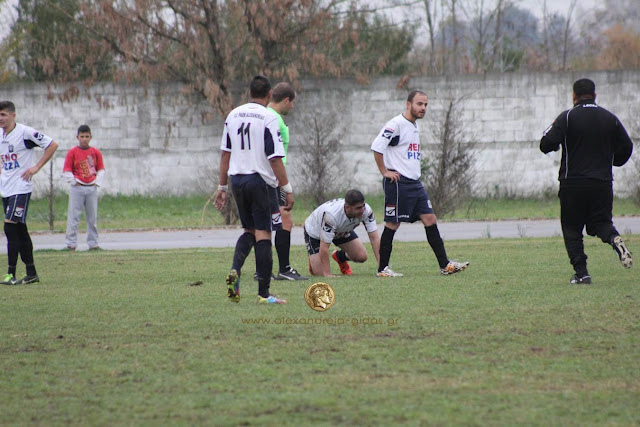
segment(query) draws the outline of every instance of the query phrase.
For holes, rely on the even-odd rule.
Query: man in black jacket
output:
[[[613,180],[612,166],[623,166],[632,154],[633,144],[624,127],[615,115],[596,104],[595,83],[588,79],[580,79],[573,84],[573,97],[574,107],[560,114],[549,128],[545,131],[539,147],[543,153],[559,150],[562,145],[562,156],[559,174],[560,187],[559,194],[561,209],[561,223],[566,249],[575,272],[569,283],[574,284],[590,284],[591,280],[587,268],[587,256],[584,251],[583,230],[585,226],[588,235],[597,236],[605,243],[609,243],[617,254],[623,267],[631,269],[632,261],[630,253],[612,222],[613,192],[612,184]]]

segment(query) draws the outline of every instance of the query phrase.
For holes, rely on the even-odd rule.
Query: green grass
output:
[[[208,197],[204,194],[180,197],[107,196],[101,198],[99,204],[99,230],[134,229],[150,229],[215,227],[224,226],[224,220],[211,204],[207,204]],[[452,216],[439,219],[450,221],[559,218],[559,203],[557,199],[474,199],[460,209]],[[32,200],[29,211],[29,228],[33,231],[49,231],[49,212],[48,201],[44,199]],[[316,206],[314,202],[307,197],[298,196],[292,212],[294,223],[300,226]],[[66,228],[67,198],[64,194],[54,200],[54,232],[64,232]],[[640,210],[631,199],[615,199],[614,204],[614,215],[639,215]],[[378,195],[365,198],[381,221],[383,209],[383,195]],[[80,225],[80,229],[85,228],[84,217]]]
[[[322,314],[307,307],[302,296],[310,282],[274,283],[271,290],[289,301],[285,306],[259,306],[254,303],[253,257],[248,258],[242,285],[243,299],[239,304],[228,303],[222,281],[232,259],[232,249],[79,252],[39,251],[35,254],[42,284],[0,288],[0,360],[0,411],[5,425],[337,425],[637,425],[640,421],[640,276],[637,269],[623,270],[611,249],[592,237],[585,240],[593,286],[569,286],[571,271],[561,238],[447,241],[449,256],[472,262],[467,272],[447,277],[439,275],[435,259],[427,243],[395,243],[392,258],[393,269],[407,274],[403,279],[375,279],[373,262],[353,266],[355,276],[326,280],[336,289],[336,304]],[[307,265],[303,246],[292,247],[294,266]],[[640,247],[640,235],[626,238],[631,249]],[[187,286],[202,279],[202,286]]]

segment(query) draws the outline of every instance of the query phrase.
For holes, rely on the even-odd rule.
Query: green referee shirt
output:
[[[284,165],[286,165],[286,156],[289,143],[289,128],[285,123],[281,115],[277,111],[270,107],[267,109],[275,114],[278,120],[279,128],[284,148],[285,156],[282,160]]]

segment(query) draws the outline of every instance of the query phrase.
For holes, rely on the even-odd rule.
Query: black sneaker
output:
[[[258,281],[258,276],[257,272],[255,272],[253,277],[254,281]],[[271,277],[271,279],[274,280],[278,280],[273,274],[272,272]]]
[[[283,272],[279,272],[277,276],[276,275],[275,280],[287,280],[291,281],[302,280],[307,280],[310,278],[303,276],[302,276],[293,268],[289,268],[287,271]]]
[[[570,280],[569,284],[591,284],[591,277],[587,274],[582,275],[574,274]]]
[[[623,240],[620,236],[616,236],[611,244],[614,250],[617,254],[623,267],[628,269],[632,267],[632,260],[631,253],[626,247]]]
[[[21,279],[17,281],[17,283],[18,285],[23,284],[29,284],[36,283],[40,282],[39,277],[36,275],[31,275],[33,276],[27,275]]]
[[[0,284],[5,285],[17,285],[18,283],[16,279],[13,274],[6,274],[6,275],[3,280]]]

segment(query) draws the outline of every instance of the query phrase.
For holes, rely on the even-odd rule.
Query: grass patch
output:
[[[253,256],[247,260],[242,283],[243,299],[238,305],[227,302],[222,280],[231,263],[232,249],[79,252],[37,251],[35,256],[42,284],[1,288],[0,359],[0,410],[6,425],[135,425],[139,424],[302,425],[314,424],[375,425],[409,424],[414,425],[635,425],[640,421],[640,368],[637,359],[640,343],[640,278],[636,269],[624,270],[609,247],[592,238],[586,240],[593,286],[568,286],[571,271],[561,239],[499,239],[446,242],[449,255],[472,262],[468,270],[458,275],[442,277],[427,243],[395,243],[392,267],[407,276],[393,280],[374,278],[374,263],[353,264],[354,277],[327,280],[336,289],[336,304],[327,312],[319,313],[307,308],[302,295],[310,282],[272,283],[272,291],[289,300],[285,306],[257,306],[254,302]],[[293,265],[307,265],[304,246],[292,247]],[[640,246],[638,235],[626,239],[630,247]],[[202,280],[202,286],[187,285]]]
[[[111,196],[107,195],[100,198],[98,222],[100,230],[134,229],[207,228],[224,226],[223,220],[212,204],[207,205],[208,196],[202,195],[154,197],[134,196]],[[557,199],[474,199],[460,209],[452,216],[439,219],[449,221],[559,218],[559,203]],[[45,198],[31,201],[29,212],[29,228],[33,231],[49,231],[48,202]],[[65,232],[68,199],[66,195],[55,197],[54,208],[54,232]],[[296,196],[296,203],[292,214],[295,225],[301,225],[316,206],[310,198],[303,196]],[[631,199],[614,199],[614,215],[638,215],[639,211]],[[367,200],[381,222],[383,209],[383,195],[367,196]],[[80,224],[80,230],[86,228],[84,214]]]

